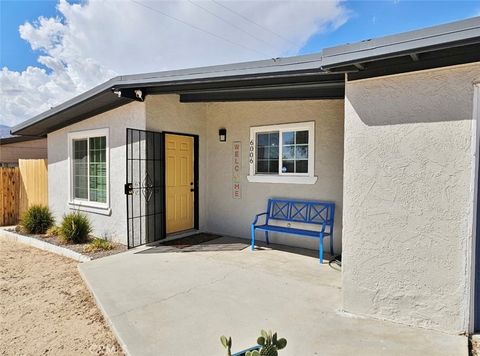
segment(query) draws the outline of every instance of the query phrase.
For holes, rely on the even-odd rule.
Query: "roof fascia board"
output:
[[[449,48],[453,46],[465,45],[480,42],[480,16],[462,21],[409,32],[402,33],[353,44],[350,44],[327,48],[323,50],[323,55],[322,67],[326,69],[351,64],[357,62],[361,63],[381,58],[383,59],[405,54]]]
[[[241,71],[218,73],[218,72],[195,74],[188,74],[173,76],[167,76],[144,78],[140,77],[136,78],[132,77],[127,80],[123,80],[117,83],[119,87],[140,85],[145,86],[172,85],[188,83],[190,84],[210,82],[215,82],[219,83],[226,82],[233,82],[239,80],[252,80],[266,78],[277,78],[283,76],[287,77],[298,76],[315,73],[318,74],[325,74],[320,71],[321,63],[320,61],[310,63],[308,66],[303,66],[289,67],[288,70],[280,71],[276,68],[270,68],[267,70],[261,72],[249,71]],[[214,73],[219,75],[214,76],[210,75]]]
[[[72,107],[80,104],[90,99],[103,92],[107,91],[119,81],[119,77],[115,77],[75,97],[62,103],[58,106],[54,107],[47,111],[40,114],[13,127],[10,131],[14,134],[19,131],[25,128],[38,121],[40,121],[46,118],[59,113]]]
[[[171,88],[171,90],[175,90],[184,86],[207,85],[215,86],[217,88],[230,87],[240,85],[256,85],[256,83],[261,81],[266,83],[270,81],[284,81],[293,82],[302,81],[306,78],[311,78],[315,77],[315,81],[323,77],[328,81],[335,75],[341,75],[338,73],[326,73],[318,71],[279,73],[275,73],[264,75],[231,77],[221,78],[192,79],[173,81],[153,81],[149,82],[143,81],[131,81],[117,84],[115,88],[129,88],[141,86],[145,88]]]
[[[120,76],[122,81],[153,81],[165,78],[180,78],[184,77],[191,78],[197,78],[213,77],[212,74],[217,74],[216,77],[223,77],[235,75],[246,75],[259,73],[288,71],[290,66],[299,67],[304,66],[311,68],[319,68],[322,58],[321,53],[310,54],[283,58],[277,58],[265,60],[219,65],[167,71]]]

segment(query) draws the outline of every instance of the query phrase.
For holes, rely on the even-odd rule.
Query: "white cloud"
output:
[[[5,124],[13,125],[50,108],[118,74],[128,74],[251,60],[296,54],[313,34],[336,29],[347,20],[349,13],[340,0],[324,1],[230,1],[221,3],[262,26],[257,26],[212,1],[201,1],[194,4],[188,1],[152,1],[138,0],[106,1],[98,0],[75,4],[60,0],[57,7],[61,16],[53,18],[39,18],[33,23],[28,22],[19,27],[20,37],[29,42],[31,47],[39,53],[38,62],[49,69],[32,66],[21,72],[12,71],[4,67],[0,73],[0,121]],[[136,3],[141,1],[145,6],[152,8],[188,23],[190,27]],[[213,36],[191,27],[200,28],[217,36]]]

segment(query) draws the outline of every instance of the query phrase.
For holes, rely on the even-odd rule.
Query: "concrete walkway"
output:
[[[285,251],[265,249],[253,252],[248,249],[215,251],[211,248],[196,252],[181,252],[143,247],[121,254],[81,264],[79,268],[124,348],[130,355],[226,355],[219,341],[220,335],[232,336],[234,349],[238,351],[253,345],[262,328],[278,331],[279,336],[287,338],[289,344],[279,355],[437,355],[467,355],[467,338],[373,320],[350,317],[338,312],[341,305],[341,274],[326,265],[319,265],[315,252],[310,256]]]

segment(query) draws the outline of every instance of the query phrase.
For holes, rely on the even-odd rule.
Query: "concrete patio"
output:
[[[319,265],[316,252],[276,246],[272,249],[262,248],[254,252],[244,248],[245,240],[223,238],[204,243],[200,248],[184,252],[174,248],[141,247],[121,254],[80,264],[79,269],[123,347],[131,355],[226,355],[219,341],[220,335],[232,336],[235,351],[254,345],[261,328],[277,330],[280,336],[287,338],[288,344],[282,355],[468,355],[467,338],[375,320],[352,317],[341,312],[341,273],[325,265]]]

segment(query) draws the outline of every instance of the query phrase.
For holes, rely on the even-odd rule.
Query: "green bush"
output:
[[[63,216],[62,222],[60,226],[60,233],[62,237],[66,242],[75,243],[84,243],[88,241],[90,234],[92,230],[90,222],[87,216],[78,212],[74,212]]]
[[[23,215],[20,223],[24,231],[28,233],[35,234],[44,234],[54,223],[54,219],[48,207],[41,205],[32,205]]]

